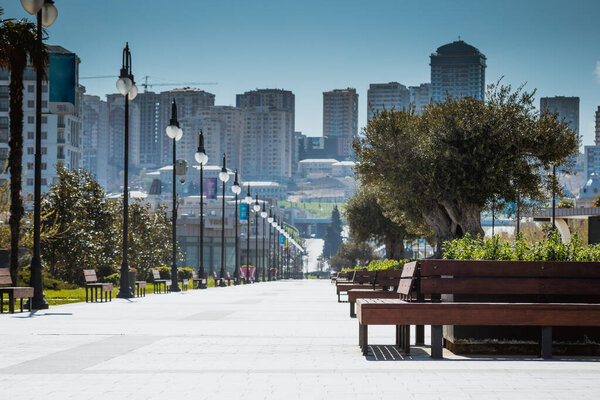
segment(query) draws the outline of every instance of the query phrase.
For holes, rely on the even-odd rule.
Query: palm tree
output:
[[[9,89],[10,101],[10,109],[9,113],[10,127],[9,153],[8,166],[10,173],[10,197],[11,201],[9,223],[11,234],[11,246],[10,269],[13,282],[17,283],[19,245],[21,221],[24,214],[23,200],[21,195],[22,179],[23,131],[23,78],[25,69],[28,63],[32,64],[35,69],[44,69],[48,60],[47,49],[44,45],[38,49],[36,24],[25,20],[15,20],[9,19],[0,21],[0,67],[11,71],[11,77]]]

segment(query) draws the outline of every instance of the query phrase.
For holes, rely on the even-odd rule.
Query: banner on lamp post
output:
[[[248,219],[248,215],[249,205],[247,204],[240,204],[239,213],[239,217],[240,221],[245,221],[247,224]]]
[[[207,178],[205,184],[205,193],[206,199],[216,199],[217,183],[217,178]]]

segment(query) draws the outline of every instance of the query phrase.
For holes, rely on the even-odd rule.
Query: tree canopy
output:
[[[483,235],[480,219],[481,210],[495,197],[514,201],[516,197],[535,199],[543,198],[553,182],[547,173],[553,165],[565,164],[578,148],[578,137],[557,114],[548,112],[538,113],[533,106],[534,93],[497,84],[490,86],[485,102],[472,97],[452,98],[426,106],[420,116],[413,109],[385,111],[376,114],[363,131],[364,136],[353,144],[358,159],[357,170],[363,184],[380,188],[382,198],[393,217],[406,218],[416,223],[427,223],[436,234],[439,250],[442,242],[460,237],[467,233],[474,236]]]
[[[342,243],[342,239],[341,235],[342,231],[342,223],[339,210],[336,204],[332,211],[331,217],[332,223],[326,228],[326,232],[324,240],[323,255],[327,260],[337,252],[339,247]]]

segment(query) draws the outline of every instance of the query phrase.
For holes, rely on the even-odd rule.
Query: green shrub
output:
[[[447,259],[470,260],[502,260],[525,261],[600,261],[600,245],[585,245],[577,235],[573,235],[569,241],[563,244],[559,230],[553,230],[548,233],[547,237],[543,240],[529,245],[520,234],[514,243],[502,240],[496,235],[490,238],[473,238],[468,235],[460,239],[445,242],[443,246],[443,253],[442,258]]]
[[[357,266],[353,268],[346,268],[341,270],[342,273],[346,273],[356,271],[365,270],[369,271],[386,270],[402,270],[403,266],[407,263],[414,260],[405,259],[399,260],[392,260],[387,259],[383,260],[373,260],[366,266]]]
[[[45,272],[42,273],[43,281],[43,285],[44,289],[55,290],[65,290],[76,289],[79,287],[77,285],[59,280],[53,278]],[[24,269],[19,271],[18,278],[18,286],[27,287],[30,285],[30,273],[29,269]]]
[[[178,271],[178,278],[179,280],[188,279],[192,279],[193,275],[192,274],[193,270],[191,268],[187,267],[183,268],[179,268]]]

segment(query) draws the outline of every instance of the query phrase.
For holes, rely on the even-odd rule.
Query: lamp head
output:
[[[234,181],[232,186],[232,190],[234,194],[239,195],[241,192],[241,188],[238,181],[238,172],[236,168],[235,172]]]

